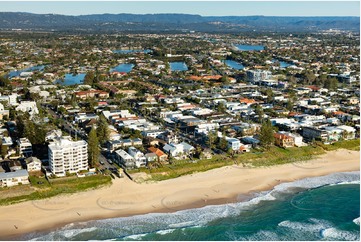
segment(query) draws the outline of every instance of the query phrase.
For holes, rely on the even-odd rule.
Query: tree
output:
[[[223,102],[219,102],[217,106],[217,112],[218,112],[222,113],[226,111],[226,108],[224,103]]]
[[[229,84],[230,83],[229,79],[227,75],[223,75],[225,76],[222,76],[221,81],[223,84]]]
[[[95,77],[94,71],[90,71],[85,75],[84,80],[84,84],[88,85],[92,85],[94,81]]]
[[[228,143],[225,137],[223,137],[219,139],[218,145],[219,149],[224,150],[222,151],[227,151],[228,147]]]
[[[264,112],[262,108],[258,103],[255,107],[255,114],[259,117],[257,118],[261,121],[263,120]]]
[[[102,144],[106,143],[109,139],[110,132],[109,130],[108,123],[106,119],[103,115],[101,115],[98,121],[97,126],[97,130],[96,128],[97,134],[98,139],[100,143],[101,144]]]
[[[8,147],[7,146],[2,144],[2,141],[0,141],[1,151],[1,155],[4,160],[6,156],[8,151]]]
[[[338,82],[337,78],[333,77],[332,78],[328,78],[324,85],[325,88],[332,90],[336,90],[338,86]]]
[[[208,134],[206,143],[211,149],[214,148],[215,143],[217,136],[215,132],[214,131],[210,131]]]
[[[88,155],[89,163],[90,167],[94,167],[98,160],[100,152],[99,147],[99,142],[96,131],[95,127],[93,126],[89,134],[88,139]]]
[[[262,123],[261,129],[260,132],[260,136],[259,141],[260,139],[260,145],[267,149],[269,149],[271,145],[272,145],[274,141],[274,137],[273,134],[274,134],[271,122],[268,118],[266,121]]]

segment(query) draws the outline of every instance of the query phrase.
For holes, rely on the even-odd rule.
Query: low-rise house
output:
[[[171,144],[166,144],[163,148],[164,151],[168,153],[173,157],[177,157],[188,154],[195,149],[194,147],[185,142],[183,142],[179,144],[169,143]]]
[[[0,172],[0,187],[9,187],[21,184],[29,184],[29,175],[27,170],[23,169],[19,170],[18,170],[11,172],[6,172],[8,173],[2,172]]]
[[[35,101],[22,101],[16,108],[15,110],[18,111],[29,113],[30,117],[32,117],[37,114],[39,114],[39,110],[38,109]]]
[[[168,156],[167,154],[166,154],[161,150],[157,148],[153,147],[149,147],[148,150],[149,151],[156,154],[158,158],[158,161],[163,162],[167,160]]]
[[[129,147],[128,150],[128,154],[132,156],[134,158],[136,167],[138,168],[141,167],[145,167],[147,163],[146,156],[145,158],[144,154],[134,147]]]
[[[275,143],[275,145],[279,146],[283,148],[292,147],[295,145],[294,142],[294,138],[290,136],[286,133],[278,132],[279,133],[274,133]]]
[[[302,132],[302,136],[306,139],[304,140],[310,141],[315,140],[319,140],[323,142],[328,142],[328,132],[325,130],[320,129],[315,127],[303,127]]]
[[[31,156],[33,152],[32,148],[32,144],[30,142],[27,138],[21,138],[17,140],[17,143],[19,147],[19,154],[23,156],[23,157],[27,157]]]
[[[355,139],[356,129],[350,126],[344,125],[340,125],[342,126],[337,126],[338,129],[342,130],[342,138],[346,140]]]
[[[42,163],[38,158],[34,157],[29,157],[25,159],[26,165],[27,165],[27,169],[29,172],[34,171],[40,171],[41,169]]]
[[[228,148],[233,150],[234,151],[239,151],[241,146],[241,144],[240,140],[236,138],[232,138],[226,137],[227,142],[227,146]]]
[[[13,145],[13,141],[12,141],[11,137],[7,137],[5,136],[3,137],[2,138],[2,145],[9,146]]]
[[[75,97],[81,99],[93,98],[97,98],[104,99],[109,97],[109,93],[104,91],[98,90],[89,90],[87,91],[83,91],[75,92]]]
[[[5,109],[2,103],[0,103],[0,120],[3,120],[5,116],[6,117],[9,117],[9,110],[5,110]]]
[[[115,160],[117,164],[128,169],[132,169],[135,168],[135,162],[134,158],[125,151],[121,149],[115,151]]]
[[[158,157],[156,153],[150,152],[152,153],[146,153],[145,155],[146,161],[147,159],[147,164],[154,162],[158,160]]]
[[[133,138],[135,139],[129,139],[113,140],[109,140],[107,143],[107,147],[109,151],[113,151],[118,149],[121,148],[133,146],[141,146],[142,144],[142,140],[138,138]]]

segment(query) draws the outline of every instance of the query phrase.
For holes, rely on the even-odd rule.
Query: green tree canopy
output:
[[[271,145],[272,145],[274,141],[274,137],[273,134],[274,134],[271,122],[269,119],[266,119],[262,124],[260,132],[260,142],[261,146],[267,149],[269,149]]]
[[[108,125],[108,123],[106,119],[103,115],[101,115],[97,123],[97,136],[99,140],[100,144],[102,144],[106,143],[109,139],[110,131]]]
[[[98,161],[99,159],[100,150],[99,149],[99,142],[96,131],[95,126],[93,126],[89,134],[88,139],[88,155],[89,163],[90,167],[94,167]]]

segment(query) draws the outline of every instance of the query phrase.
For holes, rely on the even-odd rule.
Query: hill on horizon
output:
[[[319,31],[331,29],[360,32],[360,18],[347,16],[343,17],[323,16],[306,17],[298,16],[293,17],[283,16],[264,16],[260,15],[250,16],[204,16],[192,14],[127,14],[123,13],[117,14],[100,14],[80,15],[76,16],[56,14],[37,14],[22,12],[0,12],[0,30],[19,29],[38,31],[43,30],[50,31],[98,31],[105,32],[118,31],[141,32],[168,32],[172,31],[177,32],[191,31],[206,32],[234,32],[255,31],[294,32],[302,32]]]

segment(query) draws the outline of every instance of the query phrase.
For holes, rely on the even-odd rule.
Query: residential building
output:
[[[21,138],[17,140],[17,143],[19,147],[19,154],[24,157],[28,157],[32,155],[33,151],[32,149],[32,145],[28,139],[26,138]]]
[[[4,117],[9,117],[9,110],[5,110],[3,105],[4,104],[0,103],[0,120],[3,120]]]
[[[32,117],[37,114],[39,113],[39,111],[38,109],[35,101],[21,101],[21,103],[17,106],[15,110],[18,111],[29,113],[30,117]]]
[[[338,129],[342,130],[342,138],[346,140],[355,139],[356,129],[350,126],[344,125],[340,125],[342,126],[337,126]]]
[[[117,164],[123,167],[128,169],[132,169],[135,168],[135,159],[125,151],[121,149],[114,151],[115,155],[115,160]]]
[[[75,92],[75,96],[80,99],[95,98],[97,98],[104,99],[109,97],[109,93],[104,91],[98,90],[90,90],[86,91],[83,91]]]
[[[147,163],[146,156],[145,158],[144,154],[134,147],[129,147],[128,150],[128,154],[132,156],[134,158],[136,167],[145,167]]]
[[[42,163],[38,158],[34,157],[29,157],[25,159],[26,165],[27,165],[27,169],[29,172],[32,171],[40,171],[41,169]]]
[[[185,142],[183,142],[179,144],[169,143],[171,144],[166,144],[163,148],[164,151],[168,153],[173,157],[178,157],[185,154],[188,154],[195,149],[194,147]]]
[[[56,139],[48,145],[49,167],[52,173],[57,176],[65,176],[67,172],[72,173],[76,173],[80,171],[88,169],[88,154],[87,152],[88,146],[87,142],[83,140],[77,141],[73,141],[69,138],[63,137],[65,138],[60,138]]]
[[[136,139],[129,139],[113,140],[109,140],[107,143],[107,147],[109,151],[113,151],[117,149],[126,147],[135,146],[141,146],[142,144],[142,140],[138,138],[134,138]]]
[[[24,169],[18,170],[11,172],[4,173],[6,172],[0,172],[0,187],[9,187],[21,184],[29,184],[29,175],[27,170]]]
[[[164,152],[157,148],[153,147],[149,147],[148,150],[151,152],[156,154],[158,158],[158,161],[163,162],[167,160],[168,156],[168,155],[164,153]]]
[[[153,153],[147,153],[146,152],[145,157],[147,161],[147,165],[148,164],[152,162],[158,161],[158,157],[157,154],[152,152]]]
[[[241,144],[240,140],[235,138],[225,137],[225,138],[227,141],[227,146],[228,148],[233,150],[234,151],[239,151],[241,146]]]
[[[308,141],[316,140],[320,140],[324,142],[328,142],[328,134],[326,130],[318,129],[320,128],[310,127],[303,127],[302,132],[302,136]]]
[[[275,146],[276,145],[283,148],[292,147],[294,146],[294,138],[290,136],[286,133],[278,132],[279,133],[274,133],[275,142]]]
[[[270,71],[262,70],[248,70],[246,73],[248,82],[255,83],[257,83],[262,80],[267,80],[272,78],[272,73]]]

